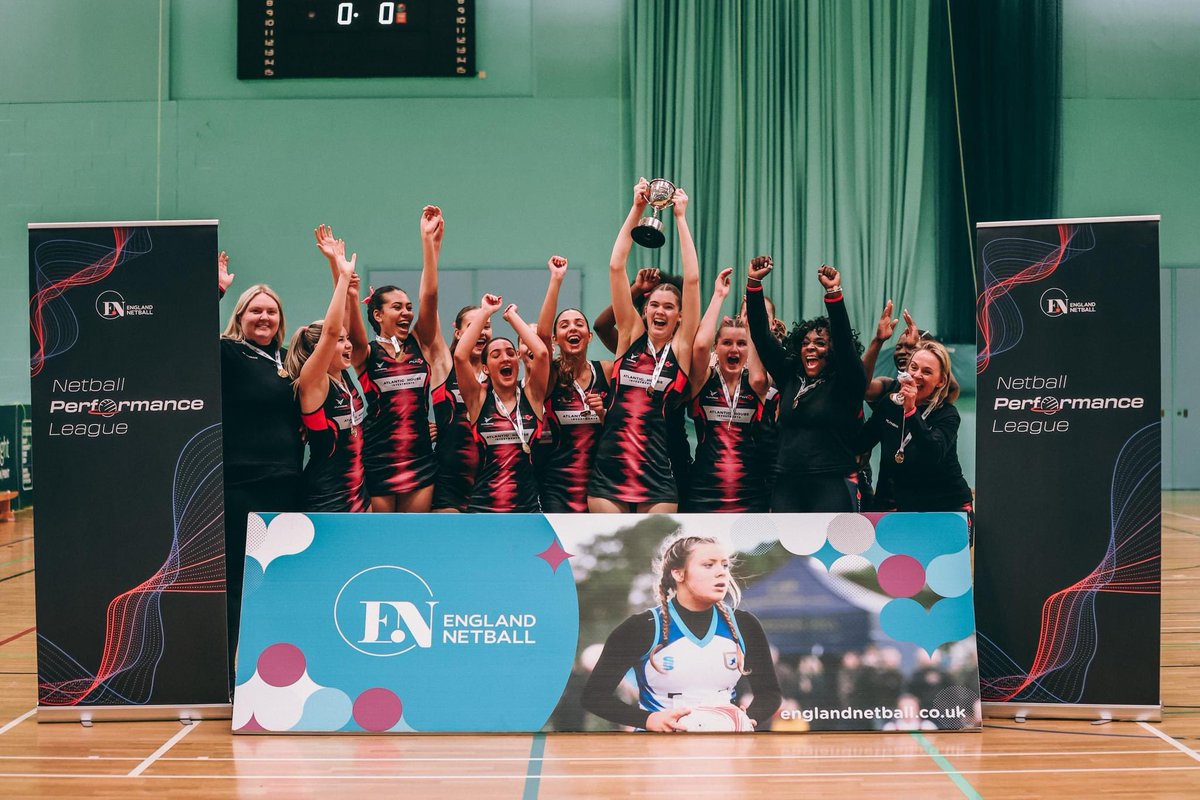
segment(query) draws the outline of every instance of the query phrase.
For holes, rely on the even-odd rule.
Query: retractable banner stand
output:
[[[1161,473],[1158,216],[987,224],[978,226],[978,438],[975,571],[980,671],[985,712],[995,716],[1158,719],[1161,713],[1160,662]]]
[[[29,225],[32,424],[38,496],[35,535],[39,721],[228,716],[223,543],[219,357],[216,282],[217,230],[215,221],[60,224]]]
[[[646,726],[648,710],[673,712],[685,731],[743,732],[980,730],[980,715],[967,525],[963,513],[937,514],[410,515],[354,514],[250,514],[233,722],[235,733],[345,733],[611,731]],[[675,586],[686,585],[691,604],[663,606],[655,557],[679,537],[712,537],[710,542],[683,542],[683,568],[667,570]]]

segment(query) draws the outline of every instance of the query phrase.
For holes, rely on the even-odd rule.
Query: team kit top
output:
[[[372,496],[413,492],[433,483],[436,469],[428,421],[430,368],[414,336],[409,335],[403,339],[391,339],[397,355],[391,356],[379,340],[371,342],[368,356],[358,375],[369,407],[364,429],[365,439],[363,456],[368,492]]]
[[[432,503],[432,509],[454,509],[461,512],[467,511],[481,455],[471,429],[466,407],[458,387],[457,377],[453,368],[445,381],[432,392],[433,406],[438,438],[435,454],[437,473]],[[484,388],[490,391],[490,383],[485,383]]]
[[[960,416],[953,404],[945,403],[933,410],[920,407],[906,417],[902,406],[889,402],[879,403],[864,428],[858,444],[865,450],[881,445],[881,466],[887,464],[890,489],[896,510],[906,512],[962,511],[972,503],[972,495],[963,475],[957,455],[957,434],[960,424]]]
[[[362,424],[366,415],[365,404],[351,380],[348,371],[342,370],[341,385],[330,379],[325,402],[317,410],[302,415],[310,456],[304,471],[307,510],[314,512],[365,512],[369,507],[362,457]]]
[[[775,468],[777,482],[785,477],[822,474],[853,475],[856,471],[856,438],[862,423],[862,404],[867,386],[866,376],[858,356],[842,294],[826,295],[825,304],[829,320],[831,344],[826,370],[812,380],[804,374],[802,358],[779,343],[770,332],[761,287],[747,289],[747,312],[752,336],[758,355],[780,389],[780,410],[778,424],[778,451]]]
[[[711,370],[708,379],[690,404],[690,412],[695,424],[697,444],[688,494],[684,510],[690,512],[754,513],[767,511],[769,496],[766,492],[766,470],[761,459],[755,458],[760,446],[753,433],[763,420],[764,405],[750,383],[748,370],[742,370],[732,393],[718,370]]]
[[[581,702],[588,711],[621,726],[644,729],[650,713],[674,708],[719,705],[738,702],[735,688],[743,676],[738,670],[738,649],[742,652],[752,699],[746,713],[762,731],[781,703],[781,693],[765,633],[757,619],[746,611],[732,611],[732,627],[716,606],[700,611],[690,611],[673,600],[668,604],[669,624],[665,645],[652,655],[662,672],[650,664],[651,653],[663,634],[662,608],[656,607],[626,619],[609,636],[585,688]],[[638,707],[634,707],[619,699],[614,693],[631,669],[638,686]]]
[[[545,400],[545,428],[534,453],[538,476],[542,510],[547,513],[587,512],[588,483],[603,424],[601,419],[586,402],[586,394],[595,393],[606,401],[611,391],[600,361],[590,361],[591,385],[583,386],[573,380],[569,385],[562,385],[556,368],[552,371],[551,380],[552,389]]]
[[[656,352],[649,342],[648,334],[642,334],[614,364],[611,396],[588,488],[588,495],[630,504],[678,502],[678,490],[671,467],[666,417],[668,409],[683,402],[688,381],[686,373],[679,364],[669,343]]]
[[[468,508],[472,512],[507,512],[536,513],[540,511],[537,482],[531,458],[532,443],[538,436],[542,423],[522,391],[518,390],[513,407],[505,407],[494,391],[488,388],[477,421],[470,428],[482,455]]]
[[[222,389],[222,412],[224,452],[224,477],[227,485],[237,485],[269,479],[293,479],[299,486],[303,455],[300,413],[291,379],[282,367],[288,351],[272,343],[260,346],[250,342],[222,338],[220,342]]]

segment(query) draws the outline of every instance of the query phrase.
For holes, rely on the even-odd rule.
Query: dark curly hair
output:
[[[801,355],[804,339],[809,332],[821,330],[825,330],[828,334],[830,330],[830,322],[826,315],[796,323],[783,342],[784,346],[789,352],[798,356]],[[864,348],[860,341],[858,332],[852,328],[851,333],[857,357],[861,357]],[[832,339],[830,336],[830,351],[833,349]]]

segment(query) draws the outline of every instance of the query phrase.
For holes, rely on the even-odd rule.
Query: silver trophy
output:
[[[641,246],[649,248],[661,248],[665,242],[665,238],[662,221],[658,219],[658,214],[672,204],[672,199],[676,189],[675,185],[667,179],[657,178],[649,182],[648,191],[648,203],[653,209],[651,216],[645,217],[636,225],[631,234],[634,241]]]

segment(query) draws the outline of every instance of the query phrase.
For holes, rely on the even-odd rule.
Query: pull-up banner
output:
[[[978,229],[978,439],[975,573],[982,695],[987,712],[995,715],[1157,719],[1159,714],[1161,480],[1158,217],[981,224]]]
[[[235,733],[353,733],[599,731],[655,727],[647,714],[660,712],[684,731],[745,732],[827,730],[980,730],[980,717],[967,527],[965,514],[860,514],[445,515],[323,514],[250,514],[233,721]]]
[[[227,714],[219,362],[216,285],[217,230],[215,221],[52,224],[29,225],[31,390],[38,501],[35,542],[38,645],[39,720],[120,719]]]

